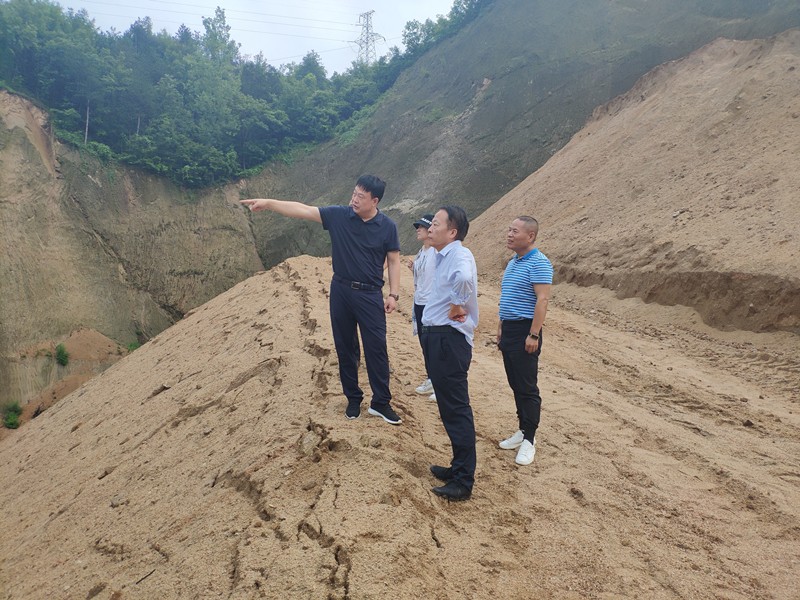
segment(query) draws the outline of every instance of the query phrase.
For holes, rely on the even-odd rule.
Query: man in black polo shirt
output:
[[[348,404],[345,414],[348,419],[359,418],[363,393],[358,382],[359,348],[356,329],[361,333],[369,381],[373,394],[368,414],[381,417],[390,424],[399,425],[402,421],[390,406],[389,367],[386,340],[386,314],[394,311],[398,300],[400,268],[399,239],[396,224],[376,208],[385,191],[385,182],[373,175],[364,175],[358,179],[348,206],[317,207],[298,202],[269,199],[252,199],[240,201],[252,211],[270,210],[285,216],[319,222],[331,234],[333,277],[330,290],[330,308],[333,337],[338,357],[340,378]],[[384,262],[388,265],[389,294],[384,301],[382,292]]]

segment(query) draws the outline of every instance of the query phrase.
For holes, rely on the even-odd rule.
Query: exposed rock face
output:
[[[81,327],[95,330],[125,346],[133,342],[142,342],[169,326],[187,310],[215,296],[261,268],[245,211],[237,206],[239,197],[236,187],[191,194],[136,171],[102,166],[54,143],[45,114],[27,101],[0,91],[1,148],[0,181],[0,401],[26,401],[30,392],[46,386],[49,378],[40,376],[42,367],[19,355],[24,348],[51,340],[60,340]]]

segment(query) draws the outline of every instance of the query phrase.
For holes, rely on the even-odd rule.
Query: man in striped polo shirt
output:
[[[507,235],[507,248],[515,252],[515,256],[508,263],[502,281],[497,338],[498,346],[502,353],[508,382],[514,394],[519,428],[514,434],[499,443],[500,448],[518,450],[515,462],[520,465],[528,465],[533,462],[535,454],[535,434],[540,421],[541,399],[538,386],[538,361],[542,344],[542,329],[548,305],[553,277],[553,268],[548,258],[535,247],[538,230],[538,221],[530,216],[520,216],[510,224]]]

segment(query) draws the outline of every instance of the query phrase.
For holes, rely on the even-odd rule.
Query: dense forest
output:
[[[0,0],[0,87],[25,95],[49,110],[58,137],[106,160],[117,160],[146,168],[187,187],[208,186],[238,177],[299,146],[317,143],[358,128],[379,98],[422,53],[460,30],[493,0],[455,0],[447,16],[406,23],[403,34],[404,52],[395,47],[373,64],[355,63],[346,72],[329,76],[313,50],[299,62],[275,68],[260,54],[253,57],[242,56],[225,20],[224,10],[217,8],[213,17],[203,19],[204,32],[195,32],[182,25],[175,35],[154,31],[150,18],[139,19],[123,33],[98,31],[87,12],[67,10],[48,0]]]

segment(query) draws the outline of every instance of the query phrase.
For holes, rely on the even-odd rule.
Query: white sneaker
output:
[[[426,379],[426,380],[422,382],[419,386],[414,389],[416,393],[421,395],[425,395],[429,394],[433,391],[433,387],[430,379]]]
[[[534,440],[534,444],[524,439],[520,446],[515,461],[519,465],[528,465],[532,463],[534,459],[536,451],[535,444],[535,437]]]
[[[431,401],[435,401],[437,400],[435,392],[429,396],[429,398]]]
[[[510,437],[499,442],[499,447],[502,449],[507,449],[511,450],[519,448],[522,443],[524,439],[523,431],[519,430]]]

